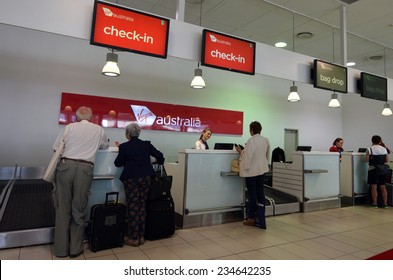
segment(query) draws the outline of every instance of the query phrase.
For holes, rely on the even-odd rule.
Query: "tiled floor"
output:
[[[354,260],[365,259],[376,254],[393,248],[393,208],[383,209],[371,209],[366,206],[356,206],[306,213],[297,213],[278,216],[267,217],[268,230],[263,230],[253,227],[243,226],[241,222],[189,229],[177,230],[173,237],[156,241],[148,241],[138,248],[126,246],[94,253],[89,250],[87,243],[84,254],[76,259],[97,260],[192,260],[221,259],[237,260],[244,259],[287,260],[328,260],[332,259],[345,260]],[[60,260],[52,255],[52,244],[0,250],[0,260]]]

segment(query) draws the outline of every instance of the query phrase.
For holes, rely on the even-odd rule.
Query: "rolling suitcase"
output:
[[[145,239],[150,240],[154,240],[169,237],[175,233],[175,220],[174,203],[172,197],[171,197],[160,200],[147,201],[146,226],[145,224]]]
[[[126,216],[126,207],[124,204],[118,203],[119,192],[110,192],[106,194],[106,199],[104,204],[96,204],[91,207],[89,227],[89,242],[91,251],[95,252],[98,251],[118,247],[122,247],[124,243],[125,224]],[[109,201],[109,196],[116,196],[115,201]]]

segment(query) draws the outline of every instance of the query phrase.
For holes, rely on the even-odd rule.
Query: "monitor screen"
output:
[[[388,92],[387,83],[387,78],[382,77],[363,72],[361,72],[360,84],[360,88],[361,96],[367,98],[383,101],[387,101],[387,90]]]
[[[216,150],[233,150],[234,146],[234,144],[232,143],[215,143],[214,148]]]
[[[323,89],[332,91],[336,92],[347,93],[347,68],[342,66],[330,63],[315,59],[314,62],[314,67],[312,71],[313,75],[313,83],[315,88]]]
[[[202,45],[201,64],[207,66],[251,75],[255,75],[255,53],[256,43],[248,40],[238,38],[213,31],[204,29],[202,37]]]
[[[163,58],[167,57],[169,30],[170,19],[168,19],[130,9],[123,6],[118,5],[102,1],[96,0],[94,4],[92,28],[91,33],[90,44],[105,47],[112,49],[127,51]]]
[[[368,148],[359,148],[358,151],[360,153],[366,153],[367,149]]]
[[[297,151],[311,151],[312,147],[310,146],[297,146],[296,152]]]

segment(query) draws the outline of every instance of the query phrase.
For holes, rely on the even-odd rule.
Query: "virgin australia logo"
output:
[[[211,41],[215,43],[221,43],[219,44],[229,45],[230,47],[231,43],[231,42],[226,41],[217,39],[214,35],[210,34],[209,36]]]
[[[149,126],[153,125],[156,119],[156,115],[149,110],[146,106],[136,105],[131,105],[131,108],[137,121],[140,126]]]
[[[118,18],[124,20],[133,22],[134,20],[134,18],[130,16],[122,15],[117,14],[112,12],[109,8],[103,7],[102,6],[103,11],[105,15],[105,16],[109,17]]]
[[[103,7],[104,14],[107,16],[112,17],[113,16],[113,12],[108,8]]]

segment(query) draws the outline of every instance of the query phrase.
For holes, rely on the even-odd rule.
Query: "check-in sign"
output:
[[[96,45],[139,53],[163,58],[167,58],[167,51],[169,28],[169,19],[162,18],[126,8],[121,6],[99,1],[95,1],[91,36],[90,43]]]
[[[201,64],[203,65],[217,68],[246,74],[255,75],[255,50],[256,44],[253,42],[212,31],[204,29],[202,37],[202,55]]]

